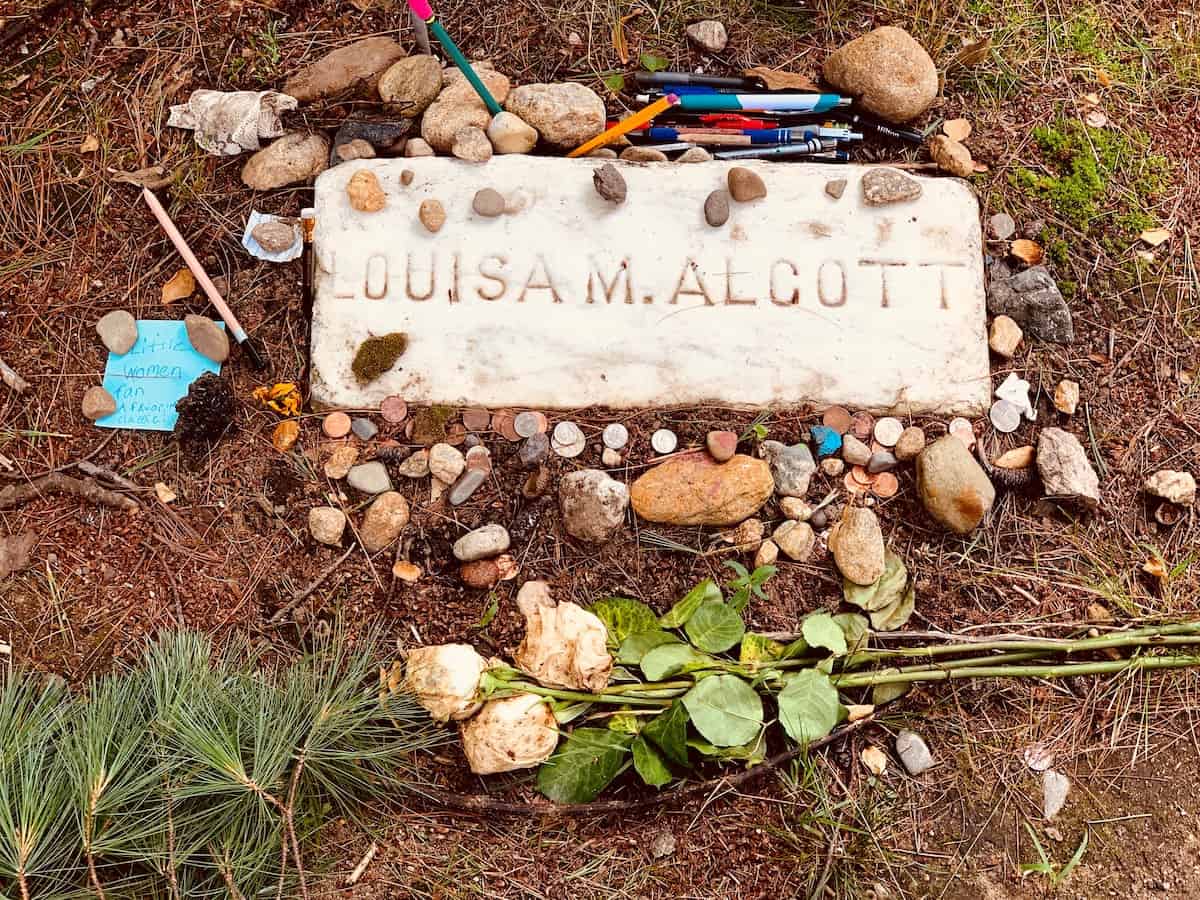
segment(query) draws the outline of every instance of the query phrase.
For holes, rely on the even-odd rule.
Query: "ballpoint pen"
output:
[[[834,94],[738,94],[706,93],[678,96],[677,110],[685,112],[758,111],[781,113],[822,113],[851,104],[851,99]],[[636,101],[644,103],[652,99],[647,95],[639,95]]]
[[[408,0],[409,5],[414,14],[423,21],[442,46],[482,100],[490,113],[494,115],[500,113],[502,109],[461,51],[447,33],[434,14],[428,0]]]
[[[634,79],[639,86],[647,88],[669,85],[696,85],[737,90],[754,90],[760,86],[760,82],[756,79],[737,77],[713,76],[689,73],[660,71],[661,72],[638,72],[633,75]]]

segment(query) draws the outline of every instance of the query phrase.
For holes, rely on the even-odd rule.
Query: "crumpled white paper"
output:
[[[282,136],[285,132],[280,117],[281,113],[297,108],[299,102],[293,97],[273,91],[255,92],[251,91],[227,92],[202,89],[193,92],[185,104],[170,107],[168,126],[193,130],[197,144],[212,155],[231,156],[260,149],[260,138],[272,138]]]
[[[291,246],[281,252],[269,252],[254,239],[252,232],[260,223],[278,221],[291,225],[290,221],[281,217],[252,210],[248,219],[242,239],[242,245],[255,258],[273,262],[286,262],[296,259],[301,255],[303,247],[300,227],[292,226],[295,237]]]
[[[1013,372],[1009,374],[1005,381],[995,391],[995,397],[1008,401],[1018,408],[1029,421],[1035,421],[1037,417],[1037,412],[1033,407],[1029,397],[1030,383]]]

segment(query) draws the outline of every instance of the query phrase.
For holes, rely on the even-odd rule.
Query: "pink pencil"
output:
[[[162,205],[154,193],[147,188],[143,188],[142,197],[203,290],[223,320],[236,341],[249,356],[256,367],[261,370],[267,369],[267,363],[213,283]]]

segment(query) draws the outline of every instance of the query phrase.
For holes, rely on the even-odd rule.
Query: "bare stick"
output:
[[[30,385],[13,369],[0,357],[0,379],[10,388],[18,394],[23,393],[29,389]]]
[[[318,588],[322,582],[340,566],[356,548],[352,546],[348,550],[326,569],[322,572],[300,592],[296,594],[280,609],[269,619],[268,624],[277,624]]]
[[[148,489],[140,486],[110,469],[90,462],[86,460],[80,460],[75,467],[86,475],[108,481],[130,491],[143,491]]]
[[[134,510],[139,508],[139,504],[131,498],[102,487],[90,478],[79,479],[56,472],[43,476],[23,485],[12,485],[0,490],[0,509],[13,508],[31,500],[50,494],[65,494],[79,497],[101,505],[123,510]]]
[[[414,33],[414,40],[419,53],[423,55],[430,55],[431,51],[427,25],[423,19],[410,7],[409,11],[410,19]]]
[[[353,886],[359,881],[378,852],[378,844],[373,842],[369,848],[354,868],[345,881],[346,886]]]

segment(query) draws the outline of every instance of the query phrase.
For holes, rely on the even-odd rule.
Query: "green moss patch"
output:
[[[373,336],[363,341],[359,346],[352,363],[352,370],[360,384],[371,381],[390,370],[406,349],[408,340],[406,334],[399,332],[379,336]]]
[[[413,441],[425,445],[430,445],[444,441],[447,435],[446,425],[454,417],[454,408],[447,406],[436,405],[422,409],[415,413],[413,421]]]

